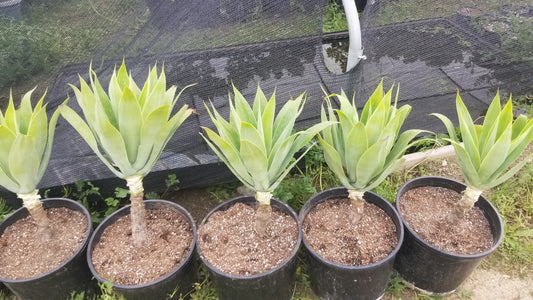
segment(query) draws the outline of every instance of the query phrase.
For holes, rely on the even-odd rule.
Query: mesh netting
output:
[[[268,96],[276,89],[278,105],[307,91],[308,99],[297,126],[306,127],[318,121],[324,88],[327,92],[339,92],[341,88],[351,95],[356,90],[356,101],[361,107],[382,78],[387,88],[393,83],[400,84],[400,101],[414,107],[403,129],[416,127],[444,133],[443,125],[428,113],[439,112],[455,118],[455,94],[458,90],[474,116],[481,115],[498,89],[504,94],[527,94],[533,91],[533,7],[528,0],[506,1],[462,1],[394,0],[368,1],[361,18],[366,59],[348,74],[340,71],[347,58],[347,33],[322,34],[322,20],[328,4],[328,0],[214,0],[196,1],[174,0],[24,0],[3,13],[19,20],[0,22],[0,45],[3,53],[0,57],[0,107],[4,107],[11,86],[16,97],[37,84],[42,92],[47,87],[50,112],[71,95],[69,105],[79,112],[69,83],[79,85],[78,74],[87,79],[90,62],[103,83],[107,82],[115,66],[124,59],[137,82],[144,82],[150,65],[164,65],[168,83],[181,87],[193,83],[199,83],[184,92],[180,101],[196,109],[197,114],[191,117],[178,129],[145,183],[155,187],[164,185],[164,178],[170,173],[176,173],[183,187],[213,184],[232,177],[199,137],[200,126],[213,127],[203,104],[208,99],[224,114],[228,114],[227,95],[233,83],[247,99],[253,99],[258,83]],[[61,118],[58,123],[51,162],[39,187],[44,188],[72,183],[78,179],[86,181],[107,181],[109,186],[125,185],[108,171],[77,133]],[[341,64],[336,70],[323,61]]]

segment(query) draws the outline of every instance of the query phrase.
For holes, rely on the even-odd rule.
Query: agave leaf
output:
[[[111,164],[108,159],[103,156],[98,147],[97,141],[90,128],[76,112],[66,105],[66,101],[65,103],[61,105],[60,111],[62,116],[67,120],[87,143],[93,151],[100,159],[117,177],[122,178],[125,176],[114,167]]]
[[[303,98],[303,94],[293,100],[290,100],[283,105],[276,118],[274,122],[273,141],[274,144],[279,140],[284,140],[292,131],[293,126],[294,128],[295,121],[301,110],[302,102]],[[287,128],[290,129],[292,130],[287,130]]]
[[[505,171],[515,160],[519,158],[522,153],[529,144],[533,139],[533,128],[530,127],[528,131],[523,132],[521,135],[514,139],[511,143],[509,152],[504,162],[500,164],[499,168],[493,173],[492,177],[497,177],[501,173]],[[492,180],[494,179],[489,179]]]
[[[361,186],[366,186],[373,176],[374,177],[382,169],[385,163],[388,152],[388,149],[382,146],[387,143],[387,139],[392,137],[386,137],[377,142],[369,147],[361,156],[357,164],[356,170],[357,176],[357,184]]]
[[[58,118],[60,114],[60,109],[56,109],[53,114],[49,122],[48,127],[48,139],[46,143],[46,148],[44,153],[42,157],[37,176],[37,182],[39,182],[43,177],[49,162],[53,145],[53,142],[55,134],[55,130]]]
[[[272,149],[273,143],[272,138],[273,140],[273,127],[275,116],[275,99],[274,94],[266,105],[262,114],[261,119],[264,137],[265,146],[268,152]]]
[[[159,78],[156,83],[154,87],[150,89],[142,109],[142,118],[146,118],[148,114],[154,110],[161,105],[159,100],[164,98],[166,91],[166,84],[163,78]]]
[[[350,182],[347,177],[345,171],[343,167],[342,160],[339,154],[336,149],[319,136],[317,136],[324,153],[324,157],[328,166],[335,175],[339,180],[343,186],[347,187],[351,186]]]
[[[463,140],[464,148],[468,154],[469,158],[477,171],[479,169],[481,162],[481,158],[478,146],[479,142],[475,128],[473,122],[469,113],[466,107],[462,101],[459,95],[457,95],[456,106],[457,104],[457,111]]]
[[[132,165],[137,159],[138,148],[141,142],[140,137],[141,130],[143,126],[143,120],[141,110],[133,92],[128,87],[124,87],[122,98],[119,103],[119,112],[118,110],[119,118],[119,125],[118,129],[126,147],[127,158]],[[114,127],[112,123],[108,122],[110,126]]]
[[[340,131],[342,134],[340,138],[341,141],[346,141],[354,125],[354,122],[342,111],[338,110],[337,112],[336,110],[339,119],[339,123],[340,127],[339,126]]]
[[[125,62],[123,59],[123,62],[119,68],[118,72],[116,77],[118,85],[120,89],[120,90],[124,90],[124,88],[128,87],[130,82],[129,83],[129,78],[128,73],[125,66]]]
[[[268,158],[268,162],[269,178],[276,178],[282,173],[285,166],[286,166],[286,162],[287,158],[291,158],[290,152],[295,139],[296,139],[297,134],[294,134],[289,137],[283,141],[275,144],[274,147],[270,153],[270,157]]]
[[[16,114],[16,112],[12,97],[10,97],[10,101],[7,109],[5,114],[5,118],[6,126],[12,130],[14,132],[20,132],[18,128],[18,124]]]
[[[485,189],[489,189],[498,185],[499,185],[508,180],[518,172],[525,164],[529,163],[530,159],[533,158],[533,153],[529,155],[526,158],[519,162],[506,172],[500,175],[500,173],[494,173],[494,175],[498,175],[500,176],[491,178],[485,186]]]
[[[242,140],[241,143],[240,155],[244,164],[248,170],[253,170],[253,175],[252,179],[254,183],[254,187],[256,191],[269,191],[270,181],[269,183],[268,168],[268,159],[265,152],[259,147],[255,145],[252,141],[246,140]]]
[[[527,131],[528,125],[528,119],[525,115],[521,114],[515,120],[512,126],[512,138],[513,140],[519,136],[523,131],[525,128]],[[529,122],[529,123],[533,123],[533,117]]]
[[[46,108],[42,108],[32,113],[28,116],[29,120],[26,133],[30,135],[35,137],[35,144],[36,150],[39,154],[43,153],[45,148],[48,135],[47,133],[48,126],[48,122],[46,112]]]
[[[105,117],[104,113],[101,111],[97,111],[97,120],[95,128],[95,134],[100,144],[102,149],[105,153],[121,172],[126,177],[135,174],[132,168],[128,157],[125,143],[120,131],[111,124]]]
[[[387,157],[385,165],[389,165],[393,161],[403,156],[406,150],[411,147],[415,143],[410,143],[415,137],[421,133],[425,132],[424,130],[410,129],[412,130],[407,130],[402,133],[398,138]]]
[[[385,106],[384,101],[381,101],[370,116],[368,116],[366,124],[364,122],[367,135],[368,143],[369,145],[373,145],[380,139],[381,133],[383,129],[387,112],[385,111],[386,107]]]
[[[170,128],[168,132],[169,132],[169,134],[165,142],[165,146],[167,143],[175,132],[188,117],[192,114],[193,110],[189,109],[187,105],[183,105],[180,109],[169,121]]]
[[[449,118],[441,114],[437,113],[433,113],[429,115],[431,115],[436,117],[440,119],[444,124],[448,132],[449,137],[450,135],[450,140],[457,141],[458,139],[455,130],[455,128]]]
[[[16,134],[11,131],[8,127],[2,125],[0,128],[0,169],[4,170],[9,178],[13,179],[9,171],[9,153],[16,138]]]
[[[19,191],[19,187],[18,183],[14,181],[10,174],[6,174],[6,170],[2,167],[0,167],[0,185],[4,187],[6,189],[13,192],[17,192]]]
[[[486,182],[494,173],[498,168],[505,160],[508,154],[510,148],[512,131],[512,124],[508,124],[508,129],[502,132],[502,134],[492,147],[488,151],[482,162],[478,171],[481,182]]]
[[[252,109],[242,94],[238,91],[234,85],[233,85],[235,113],[237,113],[241,120],[251,124],[255,127],[257,126],[256,119],[254,113]]]
[[[254,116],[262,115],[259,113],[265,111],[267,105],[267,101],[266,97],[263,92],[260,88],[260,86],[258,85],[255,96],[253,104],[253,112]]]
[[[118,128],[118,124],[111,105],[110,100],[105,91],[101,85],[97,77],[95,76],[90,76],[91,86],[92,90],[96,92],[95,94],[96,96],[97,101],[101,104],[106,114],[108,119],[113,125],[114,126]],[[79,78],[82,80],[84,79]]]
[[[402,159],[396,159],[391,162],[390,163],[385,165],[382,171],[375,177],[371,179],[368,185],[363,188],[366,190],[371,190],[378,186],[383,180],[402,165],[405,160],[406,159],[400,158]]]
[[[352,129],[346,140],[345,164],[347,172],[350,182],[355,182],[357,179],[357,165],[359,161],[361,156],[368,147],[367,137],[364,125],[362,123],[358,122]]]
[[[468,186],[477,187],[481,186],[481,182],[480,182],[476,167],[473,164],[467,152],[461,144],[451,139],[444,139],[451,143],[454,147],[457,160],[463,175]]]
[[[351,122],[358,122],[359,120],[358,113],[354,103],[354,98],[352,98],[352,102],[349,101],[348,98],[343,90],[341,90],[341,95],[337,95],[337,99],[339,100],[340,104],[340,111],[344,112],[348,118],[349,119],[353,121]]]
[[[31,95],[35,88],[33,90],[26,92],[22,98],[19,108],[17,111],[17,118],[18,132],[22,133],[23,134],[27,134],[30,120],[31,120],[32,115],[33,111],[31,103]]]
[[[212,103],[211,103],[213,114],[208,106],[204,103],[210,117],[216,127],[221,138],[225,140],[233,146],[234,148],[239,149],[240,143],[239,133],[235,126],[229,123],[223,118],[214,107]]]
[[[234,148],[231,144],[224,140],[213,131],[209,128],[203,127],[203,128],[207,135],[208,139],[204,137],[210,146],[217,154],[220,158],[224,160],[226,164],[238,178],[246,184],[251,185],[253,181],[245,166],[242,161],[238,150]]]
[[[479,136],[479,142],[480,148],[479,150],[483,158],[486,154],[486,149],[492,145],[496,139],[496,135],[497,131],[496,129],[498,125],[499,116],[501,108],[499,95],[497,94],[490,105],[485,116],[484,122],[482,128],[482,130]]]
[[[373,112],[383,97],[383,82],[382,80],[371,96],[365,105],[361,114],[360,121],[365,124],[368,122],[368,118],[373,114]]]
[[[154,145],[155,141],[163,138],[163,135],[167,134],[160,129],[165,127],[166,125],[169,114],[169,109],[170,109],[168,105],[164,105],[159,107],[150,113],[145,120],[140,133],[140,137],[141,143],[139,144],[139,148],[135,163],[133,164],[134,168],[139,169],[146,165],[154,150]]]
[[[243,121],[241,124],[240,137],[241,141],[240,144],[242,148],[242,142],[243,140],[247,140],[252,143],[266,155],[266,150],[263,139],[263,135],[251,124]]]
[[[502,110],[499,117],[498,132],[497,137],[501,136],[504,131],[507,130],[507,126],[512,123],[513,119],[512,102],[513,101],[509,100]]]
[[[36,143],[35,137],[21,134],[16,137],[9,154],[9,168],[11,175],[18,184],[19,186],[17,193],[28,193],[33,191],[37,185],[36,178],[36,174],[38,174],[38,169],[40,162],[40,156],[35,149]]]
[[[292,163],[284,169],[284,170],[280,175],[275,178],[278,179],[273,182],[271,182],[271,184],[269,188],[273,192],[287,175],[296,165],[299,161],[299,160],[305,156],[312,147],[308,147],[299,157],[292,161]]]

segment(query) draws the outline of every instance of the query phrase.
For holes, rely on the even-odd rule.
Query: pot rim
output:
[[[302,234],[303,243],[310,254],[319,259],[325,264],[330,266],[347,270],[362,270],[371,269],[384,263],[394,258],[399,251],[403,242],[404,236],[404,232],[403,223],[397,211],[391,203],[378,194],[367,190],[364,195],[369,194],[381,199],[391,210],[394,214],[392,216],[388,213],[378,206],[382,210],[390,217],[396,226],[396,230],[400,231],[397,244],[393,250],[384,258],[379,261],[370,264],[358,266],[353,266],[341,264],[328,260],[317,253],[309,246]],[[346,187],[333,187],[319,192],[308,199],[300,211],[299,226],[301,228],[304,220],[308,213],[314,209],[318,204],[337,197],[331,197],[318,202],[310,208],[308,212],[304,214],[304,207],[312,200],[319,197],[322,193],[330,192],[336,190],[343,190],[347,191]],[[397,219],[399,226],[394,222],[395,217]]]
[[[298,238],[295,246],[290,255],[286,259],[270,270],[260,273],[247,276],[231,275],[216,268],[210,263],[205,258],[201,250],[200,243],[196,245],[198,255],[203,263],[212,271],[219,275],[238,280],[251,280],[267,276],[280,270],[281,269],[296,256],[301,245],[302,237],[301,227],[299,226],[298,217],[294,211],[290,206],[274,197],[270,200],[288,209],[291,215],[296,222],[298,229]],[[234,204],[228,205],[232,202],[236,202],[250,198],[255,201],[255,195],[241,195],[243,196],[238,196],[225,201],[214,208],[206,215],[199,226],[200,227],[205,224],[209,217],[215,212],[226,206],[230,207]]]
[[[500,215],[491,202],[482,195],[481,195],[474,205],[478,207],[479,201],[485,202],[489,209],[493,210],[497,218],[495,226],[501,228],[501,233],[497,236],[491,230],[491,234],[493,238],[493,242],[491,248],[483,252],[475,254],[459,254],[450,252],[436,247],[430,244],[418,235],[407,223],[403,217],[400,208],[400,199],[401,195],[400,192],[403,191],[404,187],[413,182],[423,179],[434,179],[448,181],[458,184],[466,188],[466,184],[457,180],[440,176],[419,176],[421,177],[416,177],[408,181],[400,187],[397,193],[395,205],[401,221],[406,229],[416,238],[416,240],[437,253],[444,256],[450,256],[465,259],[475,259],[487,256],[495,251],[499,246],[503,240],[504,234],[504,226]],[[482,209],[483,215],[488,222],[489,222],[484,209],[483,211]],[[417,186],[417,187],[426,186],[426,185]],[[436,186],[434,185],[428,185],[431,186]]]
[[[156,285],[166,280],[187,263],[194,253],[197,236],[196,227],[194,220],[188,211],[179,204],[167,200],[157,199],[151,199],[142,201],[145,203],[163,203],[172,206],[177,207],[180,212],[187,220],[193,232],[193,239],[192,244],[185,258],[180,263],[180,264],[171,270],[164,276],[148,283],[137,285],[122,285],[111,282],[114,287],[120,289],[129,289],[131,290],[144,288]],[[88,244],[87,255],[87,261],[89,268],[95,279],[96,279],[100,282],[109,282],[109,281],[101,277],[96,271],[92,262],[92,249],[89,249],[89,245],[94,244],[98,243],[93,241],[96,239],[96,232],[102,231],[109,226],[114,223],[114,222],[104,227],[104,222],[119,214],[127,215],[131,212],[123,213],[131,208],[131,203],[119,209],[104,219],[95,230]]]
[[[67,265],[75,257],[79,255],[87,248],[88,242],[92,235],[92,221],[89,213],[87,209],[80,203],[71,199],[65,198],[47,198],[45,199],[39,200],[44,203],[49,202],[65,202],[70,203],[74,205],[80,209],[78,211],[82,212],[85,216],[87,221],[87,227],[86,231],[85,236],[82,242],[75,252],[67,258],[64,262],[47,272],[33,277],[22,279],[11,279],[0,277],[0,281],[10,284],[14,284],[30,282],[35,280],[39,280],[46,277],[54,275],[53,273],[61,269]],[[25,210],[25,207],[21,207],[14,212],[5,219],[2,223],[20,213],[20,211]],[[60,205],[61,206],[53,206],[56,207],[65,207]]]

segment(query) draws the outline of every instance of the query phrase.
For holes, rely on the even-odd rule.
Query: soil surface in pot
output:
[[[87,226],[87,219],[83,213],[63,207],[45,209],[50,223],[51,236],[50,240],[43,242],[37,236],[37,227],[30,215],[8,226],[0,238],[0,277],[16,280],[31,278],[48,272],[55,268],[67,260],[76,252],[83,242],[86,234]]]
[[[251,206],[241,203],[237,203],[224,211],[218,211],[211,214],[207,222],[201,226],[198,232],[198,243],[203,255],[207,261],[217,269],[227,274],[239,276],[247,276],[257,274],[271,270],[290,257],[298,242],[298,224],[292,217],[274,209],[272,210],[270,222],[267,228],[267,236],[263,237],[257,234],[254,228],[256,216],[256,206]]]
[[[374,204],[365,203],[363,216],[357,224],[352,224],[350,220],[351,207],[349,199],[330,199],[319,204],[308,213],[304,220],[302,227],[303,234],[307,243],[317,254],[330,261],[340,264],[352,266],[359,266],[371,264],[380,261],[389,255],[397,245],[398,241],[395,224],[392,220],[384,211]]]
[[[438,248],[456,254],[476,254],[481,253],[490,249],[493,243],[490,228],[488,222],[479,208],[475,207],[468,212],[463,220],[461,220],[456,224],[451,224],[446,221],[446,217],[453,212],[454,206],[461,198],[461,194],[453,190],[440,187],[428,187],[415,188],[408,191],[401,196],[400,203],[400,210],[403,217],[409,226],[425,241]]]
[[[102,278],[112,280],[113,284],[126,285],[139,285],[148,283],[158,279],[168,274],[182,262],[186,257],[193,244],[193,232],[188,222],[180,213],[168,208],[152,210],[147,209],[147,224],[150,237],[146,246],[134,248],[131,229],[131,219],[129,214],[120,218],[105,229],[99,241],[92,252],[92,262],[96,271]]]

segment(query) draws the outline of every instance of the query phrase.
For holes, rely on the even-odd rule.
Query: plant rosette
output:
[[[442,211],[450,213],[453,211],[453,202],[460,198],[462,192],[466,189],[466,185],[458,181],[447,178],[426,176],[413,179],[402,186],[397,192],[396,207],[405,228],[405,237],[401,248],[397,255],[394,267],[402,278],[412,287],[423,293],[433,295],[447,295],[453,293],[485,257],[496,251],[503,239],[504,230],[502,221],[496,209],[485,197],[481,196],[470,213],[466,217],[465,223],[477,220],[481,227],[485,231],[482,235],[475,231],[473,235],[467,235],[464,239],[480,240],[480,235],[487,240],[482,243],[483,247],[473,253],[467,253],[463,246],[463,250],[456,248],[453,252],[444,250],[427,241],[431,234],[426,235],[427,230],[422,233],[421,229],[410,224],[406,215],[404,203],[412,200],[405,200],[406,194],[417,190],[422,191],[429,188],[428,192],[424,192],[422,202],[430,208],[424,212],[417,211],[416,215],[420,215],[426,225],[432,220],[439,219],[445,219],[446,214],[442,215]],[[450,227],[440,224],[438,220],[433,230],[438,233]],[[457,243],[457,237],[452,236],[446,239],[445,245]],[[455,198],[450,201],[442,199],[451,192]],[[440,205],[444,209],[437,211],[434,205]],[[408,198],[416,197],[415,193]],[[476,213],[481,219],[475,218]],[[430,213],[427,217],[425,213]]]
[[[323,122],[335,122],[332,126],[325,128],[318,137],[327,164],[343,187],[324,191],[309,199],[300,213],[300,219],[304,242],[310,254],[311,276],[312,287],[319,296],[329,299],[376,299],[382,297],[387,287],[392,267],[392,262],[403,237],[403,228],[392,206],[382,198],[368,191],[380,184],[388,175],[403,163],[403,154],[412,144],[411,140],[422,131],[418,130],[408,130],[400,134],[400,129],[411,108],[407,105],[397,108],[398,91],[395,101],[391,104],[393,88],[384,94],[383,83],[380,83],[359,114],[353,99],[349,100],[344,92],[337,96],[340,103],[340,109],[333,109],[330,98],[326,97],[326,104],[322,109],[321,118]]]
[[[404,233],[402,223],[398,214],[392,205],[382,197],[372,192],[366,192],[364,196],[367,202],[365,206],[365,214],[355,227],[349,221],[349,213],[348,190],[342,186],[322,191],[309,199],[300,210],[299,218],[303,237],[303,242],[308,252],[309,269],[312,289],[323,299],[379,299],[385,294],[396,255],[402,243]]]
[[[189,259],[195,243],[194,227],[188,217],[182,210],[169,207],[159,209],[160,205],[154,205],[144,199],[143,179],[152,169],[163,150],[178,128],[193,112],[187,105],[177,108],[177,101],[183,90],[176,95],[177,87],[173,86],[167,89],[166,77],[163,69],[158,75],[157,66],[149,69],[148,75],[141,89],[136,83],[123,62],[119,69],[114,71],[110,79],[107,91],[101,85],[95,72],[90,66],[88,83],[80,76],[79,88],[71,85],[85,120],[65,102],[60,108],[61,114],[76,130],[100,159],[116,176],[125,180],[129,190],[131,205],[120,211],[130,213],[110,224],[107,218],[104,223],[109,224],[99,233],[98,245],[91,245],[88,262],[95,277],[102,281],[110,281],[116,290],[122,290],[132,298],[146,299],[148,291],[152,290],[150,283],[160,283],[177,273],[184,275],[183,282],[188,281],[189,275],[194,273],[177,272],[176,267],[187,266],[182,259]],[[165,286],[157,291],[161,297],[172,293],[177,288],[180,293],[187,293],[191,286]],[[151,205],[153,209],[146,209],[146,205]],[[131,285],[131,289],[122,288]]]
[[[207,110],[218,132],[205,127],[205,141],[241,182],[255,193],[255,197],[247,197],[245,201],[230,201],[233,205],[212,213],[202,224],[199,229],[198,251],[206,264],[219,270],[212,277],[225,279],[214,279],[217,292],[222,299],[290,299],[294,288],[295,269],[294,258],[301,238],[296,215],[289,207],[272,198],[272,193],[281,181],[304,155],[306,150],[295,159],[295,154],[304,146],[322,129],[331,125],[330,122],[321,123],[304,130],[293,133],[293,128],[297,118],[302,111],[305,99],[303,94],[286,102],[276,115],[276,100],[274,94],[269,100],[258,87],[252,107],[237,89],[233,87],[234,99],[229,98],[230,114],[228,123],[211,104],[211,109],[206,105]],[[229,286],[232,281],[238,281],[238,288]]]
[[[31,220],[27,209],[23,207],[15,211],[0,224],[0,258],[2,269],[0,280],[5,285],[20,299],[42,299],[43,295],[52,299],[67,299],[72,293],[84,291],[86,295],[91,295],[95,287],[91,280],[91,274],[87,266],[85,259],[87,245],[92,232],[92,224],[89,212],[83,205],[70,199],[50,198],[41,201],[43,207],[48,216],[52,217],[49,225],[52,231],[51,239],[43,244],[35,243],[34,235],[37,231],[37,227]]]
[[[208,213],[200,225],[197,251],[201,260],[206,266],[214,286],[220,299],[291,299],[294,292],[297,258],[297,254],[301,241],[301,236],[297,222],[297,215],[288,205],[274,198],[271,199],[272,213],[272,221],[267,229],[269,233],[267,237],[257,234],[254,228],[255,213],[259,205],[253,196],[240,196],[227,201],[219,205]]]
[[[56,123],[60,112],[55,111],[49,121],[46,113],[45,94],[32,108],[31,97],[33,90],[28,92],[22,97],[19,108],[15,109],[12,94],[5,113],[0,112],[0,185],[17,195],[22,201],[23,207],[7,218],[0,225],[0,279],[21,299],[38,299],[45,295],[59,299],[68,297],[72,291],[84,290],[89,284],[90,278],[86,264],[79,257],[84,255],[88,239],[92,229],[90,216],[86,209],[80,204],[68,199],[52,199],[41,201],[37,186],[47,167],[51,153]]]

